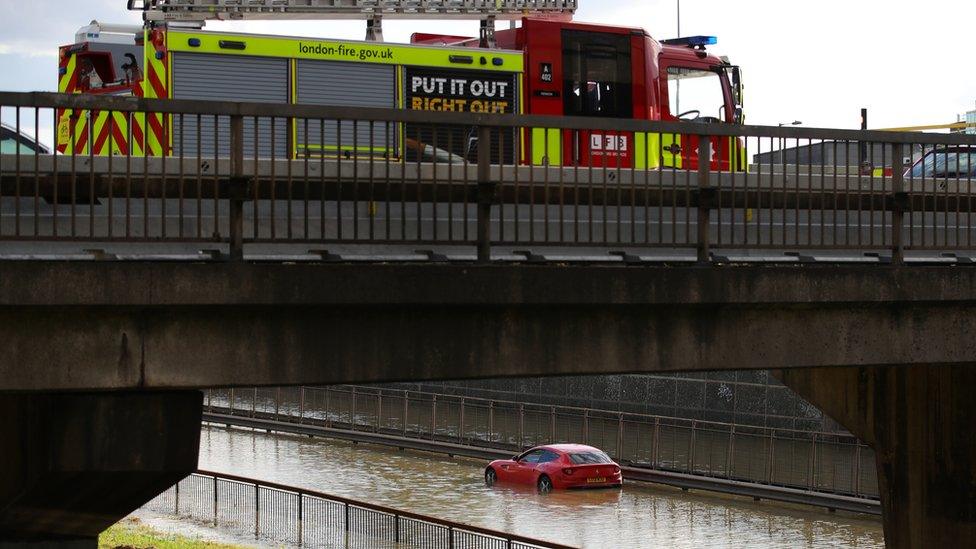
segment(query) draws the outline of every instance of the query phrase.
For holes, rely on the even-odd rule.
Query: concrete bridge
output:
[[[967,178],[857,177],[845,185],[824,173],[800,179],[782,172],[722,173],[703,161],[696,172],[599,166],[539,167],[497,165],[484,150],[475,165],[387,159],[244,159],[240,124],[232,122],[231,157],[203,176],[204,159],[71,158],[0,157],[0,376],[1,437],[16,449],[0,476],[0,537],[7,543],[91,547],[97,533],[196,468],[201,398],[198,388],[723,369],[776,369],[783,381],[876,449],[887,544],[894,547],[976,544],[976,442],[967,434],[976,414],[971,393],[976,387],[976,350],[967,337],[976,326],[970,186]],[[200,113],[349,120],[350,112],[293,106],[219,105],[0,94],[0,103],[36,108],[117,109],[124,112]],[[556,127],[566,131],[690,132],[689,127],[645,122],[473,116],[361,111],[362,123],[474,125],[483,143],[502,128]],[[695,125],[701,158],[710,158],[710,138],[871,140],[889,144],[976,145],[972,137]]]

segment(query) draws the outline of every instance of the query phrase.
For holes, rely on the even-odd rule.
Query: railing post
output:
[[[549,443],[554,444],[556,440],[556,410],[555,406],[551,406],[550,413],[550,437]]]
[[[179,486],[181,481],[178,481],[175,485],[175,507],[174,512],[175,516],[179,517],[180,490]]]
[[[303,423],[304,419],[305,399],[305,387],[301,386],[299,389],[300,393],[299,398],[299,424]]]
[[[464,437],[464,417],[465,399],[463,396],[460,398],[459,411],[459,417],[458,440],[459,444],[463,443]]]
[[[236,402],[235,389],[231,387],[229,395],[229,415],[235,415],[234,412],[236,406]]]
[[[583,417],[583,444],[589,444],[589,419],[588,415],[589,409],[585,409]]]
[[[659,445],[660,417],[655,417],[654,425],[654,429],[652,437],[651,466],[653,468],[657,468],[658,464]]]
[[[732,477],[732,472],[735,441],[735,426],[734,424],[730,426],[729,442],[727,447],[726,466],[726,478],[731,479]]]
[[[491,180],[491,128],[486,126],[479,126],[478,131],[477,200],[478,207],[477,222],[477,258],[479,263],[486,263],[490,261],[491,249],[490,241],[491,235],[491,208],[495,199],[496,189],[496,183]]]
[[[817,436],[815,432],[812,436],[810,449],[811,455],[809,462],[809,474],[808,489],[813,490],[815,483],[815,473],[817,464],[816,455],[816,442]]]
[[[344,502],[344,521],[345,531],[348,533],[350,530],[350,507],[348,502]]]
[[[623,457],[623,436],[624,426],[623,413],[620,413],[618,417],[618,431],[617,440],[616,457],[618,461],[621,461]]]
[[[908,194],[904,182],[904,144],[897,143],[892,146],[893,165],[891,197],[890,208],[892,212],[892,264],[901,265],[904,261],[904,248],[903,237],[904,215],[909,208]]]
[[[524,437],[524,404],[520,402],[518,410],[518,441],[517,445],[519,450],[523,449]]]
[[[251,413],[251,417],[254,418],[256,417],[256,403],[258,395],[258,390],[256,386],[253,390],[252,400]]]
[[[710,215],[713,204],[716,189],[710,183],[711,153],[711,138],[707,136],[698,136],[698,234],[697,259],[700,264],[707,264],[710,260]]]
[[[218,486],[219,484],[218,479],[215,475],[213,478],[213,523],[215,527],[218,526]]]
[[[381,389],[377,394],[377,411],[376,422],[374,432],[379,433],[383,422],[382,413],[382,400],[383,398]]]
[[[350,415],[349,426],[351,430],[356,430],[357,423],[356,419],[357,405],[357,394],[356,387],[352,385],[351,390],[351,398]]]
[[[488,442],[491,443],[493,442],[494,426],[494,401],[489,399],[488,406]]]
[[[861,493],[861,450],[862,448],[860,443],[856,443],[855,448],[853,468],[852,475],[853,475],[852,484],[853,492],[856,497],[860,497]]]
[[[403,419],[402,430],[405,437],[408,431],[408,423],[409,401],[409,393],[406,391],[404,391],[403,396]]]
[[[260,488],[258,484],[254,484],[255,492],[255,539],[259,539],[260,535]]]
[[[303,544],[303,496],[300,492],[297,496],[298,507],[297,512],[297,537],[298,545],[300,548]]]
[[[432,394],[432,403],[430,419],[430,437],[432,441],[435,437],[436,429],[437,401],[437,396]]]
[[[274,413],[276,420],[280,414],[280,396],[281,388],[277,386],[275,393],[275,411]]]
[[[772,484],[774,477],[774,466],[775,452],[774,447],[775,431],[770,429],[769,440],[769,446],[767,456],[767,463],[768,467],[767,472],[767,478],[766,480],[767,484]]]
[[[693,474],[695,471],[695,465],[697,434],[697,420],[692,420],[688,457],[688,472]]]
[[[229,192],[230,204],[229,218],[230,242],[230,261],[241,261],[243,257],[243,203],[246,196],[247,181],[244,174],[244,118],[240,115],[233,115],[230,122],[231,166],[231,176]]]

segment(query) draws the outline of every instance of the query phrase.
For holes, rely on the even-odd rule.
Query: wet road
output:
[[[204,426],[201,439],[200,468],[263,479],[395,507],[465,523],[583,547],[883,547],[881,523],[875,518],[823,512],[769,502],[757,503],[744,499],[682,492],[673,489],[631,484],[622,490],[557,492],[545,496],[521,487],[484,486],[481,463],[343,442]]]

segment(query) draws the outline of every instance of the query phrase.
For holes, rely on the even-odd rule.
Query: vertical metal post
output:
[[[179,517],[180,489],[180,480],[175,485],[175,508],[174,510],[175,516]]]
[[[230,415],[234,415],[235,405],[236,407],[236,402],[235,389],[231,387],[229,397],[230,395],[229,405]]]
[[[252,402],[251,411],[251,418],[254,418],[256,415],[256,403],[258,396],[258,390],[256,386],[255,388],[253,388]]]
[[[493,442],[494,424],[494,401],[490,400],[488,403],[488,441],[489,443]]]
[[[402,430],[405,437],[408,427],[409,396],[409,393],[405,391],[403,394],[403,419]]]
[[[710,262],[710,217],[713,196],[715,190],[710,183],[711,153],[711,138],[707,136],[698,136],[698,241],[697,258],[699,263],[704,264]]]
[[[400,515],[396,514],[394,517],[394,527],[395,543],[400,544]]]
[[[254,484],[255,492],[255,539],[259,539],[260,535],[260,488],[258,484]]]
[[[350,418],[349,425],[351,429],[355,430],[357,423],[356,419],[357,409],[357,391],[355,385],[351,389],[351,395]]]
[[[774,437],[775,431],[771,429],[769,437],[769,445],[767,455],[767,484],[771,484],[773,482],[774,474],[774,461],[775,457],[774,444]]]
[[[486,263],[490,261],[491,249],[490,243],[491,233],[490,217],[492,204],[495,198],[496,184],[491,181],[491,127],[481,126],[478,131],[477,200],[478,205],[477,222],[477,258],[479,263]]]
[[[550,412],[550,432],[549,443],[551,444],[555,443],[556,435],[556,411],[555,406],[552,406]]]
[[[231,183],[229,191],[230,203],[229,221],[230,225],[230,260],[240,262],[243,258],[243,203],[246,192],[246,182],[244,176],[244,117],[239,115],[232,115],[230,123],[231,133],[230,137],[231,145]]]
[[[382,390],[377,393],[377,411],[376,422],[374,432],[379,433],[383,421],[382,417]]]
[[[303,496],[300,492],[297,496],[298,509],[297,510],[297,540],[300,548],[303,544]]]
[[[658,459],[659,455],[659,443],[660,421],[660,417],[655,417],[654,428],[652,439],[652,460],[651,467],[656,468],[659,461]]]
[[[622,460],[623,456],[623,436],[624,426],[623,415],[621,412],[618,417],[618,429],[617,440],[616,457],[618,461]]]
[[[348,532],[350,531],[350,507],[348,502],[344,502],[344,519],[345,531]]]
[[[815,481],[815,475],[817,463],[816,456],[816,440],[817,436],[815,432],[812,436],[810,449],[809,472],[809,478],[808,487],[811,491],[814,487]]]
[[[430,422],[430,437],[432,441],[435,437],[436,427],[437,401],[437,396],[433,394],[432,398],[432,402]]]
[[[524,404],[520,402],[518,410],[518,447],[520,451],[523,446],[524,442]]]
[[[463,444],[464,432],[464,417],[465,399],[463,396],[460,398],[459,411],[458,442]]]
[[[855,444],[855,451],[852,476],[853,474],[852,484],[854,495],[858,497],[861,495],[861,444]]]
[[[892,146],[892,195],[893,199],[891,204],[892,216],[892,264],[899,265],[904,262],[903,227],[904,223],[904,214],[908,207],[908,195],[904,183],[904,144],[897,143]]]
[[[731,479],[732,475],[735,435],[735,426],[734,424],[730,426],[729,442],[727,447],[726,464],[726,477]]]
[[[280,398],[281,388],[277,387],[275,391],[275,406],[274,411],[275,419],[277,419],[280,414]]]
[[[305,400],[305,387],[303,386],[299,388],[300,393],[299,398],[299,424],[303,423],[304,418]]]
[[[218,479],[215,475],[213,478],[213,523],[215,527],[218,526],[218,486],[219,484]]]
[[[588,414],[589,410],[585,408],[583,419],[583,443],[588,445],[589,441],[589,419]]]
[[[696,442],[697,436],[697,420],[693,420],[691,426],[691,432],[689,444],[688,463],[688,473],[695,473]]]

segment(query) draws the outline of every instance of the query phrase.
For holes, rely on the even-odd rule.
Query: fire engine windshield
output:
[[[672,117],[683,120],[702,122],[724,122],[728,121],[723,83],[721,73],[716,71],[679,67],[667,67],[669,108]]]

